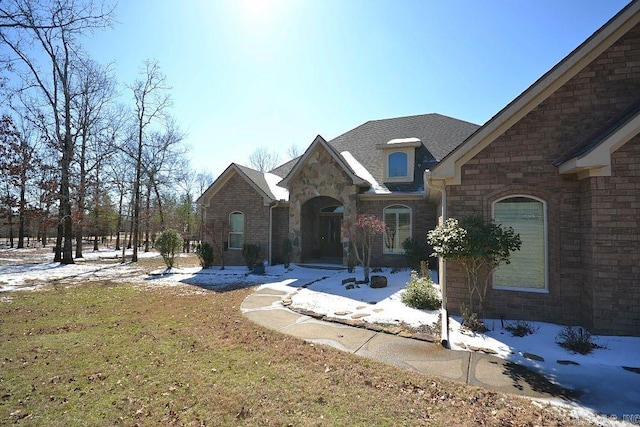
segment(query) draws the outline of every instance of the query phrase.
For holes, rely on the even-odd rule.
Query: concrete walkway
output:
[[[282,304],[282,300],[288,293],[267,287],[263,287],[245,299],[241,306],[242,313],[252,321],[264,327],[297,337],[309,342],[323,344],[345,351],[400,367],[501,392],[539,398],[571,399],[570,392],[551,383],[544,377],[526,368],[484,353],[447,350],[439,344],[421,341],[380,332],[320,320],[291,311]]]

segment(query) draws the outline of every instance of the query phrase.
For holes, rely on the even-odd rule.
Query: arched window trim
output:
[[[522,193],[516,193],[503,196],[493,201],[491,205],[491,216],[494,221],[495,219],[495,208],[496,204],[502,201],[513,198],[525,198],[541,202],[543,207],[543,227],[544,249],[544,288],[540,289],[521,287],[516,287],[496,286],[492,279],[492,286],[494,290],[518,291],[522,292],[541,293],[549,293],[549,274],[548,223],[548,206],[545,200],[530,194]]]
[[[383,221],[386,221],[386,213],[388,209],[395,208],[404,208],[408,210],[409,214],[409,238],[412,238],[413,230],[413,209],[407,205],[401,204],[393,204],[393,205],[384,206],[382,214]],[[387,248],[386,241],[387,237],[385,232],[382,243],[383,247],[383,254],[392,255],[404,254],[404,250],[402,248],[402,242],[398,241],[398,250],[391,250]]]
[[[245,214],[240,211],[234,211],[229,214],[229,221],[228,248],[231,250],[241,250],[244,243],[245,219]],[[232,230],[232,221],[231,219],[233,214],[238,214],[242,215],[242,231]],[[232,246],[233,241],[232,236],[240,236],[240,242],[239,246]]]

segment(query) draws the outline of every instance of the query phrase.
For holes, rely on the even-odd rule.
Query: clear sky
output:
[[[85,47],[98,62],[113,62],[120,82],[131,85],[145,59],[157,59],[172,89],[173,115],[186,133],[194,168],[218,175],[232,162],[249,165],[249,155],[260,145],[279,152],[284,162],[286,148],[295,144],[303,151],[318,133],[329,140],[369,120],[435,112],[480,124],[485,122],[623,8],[630,0],[173,0],[121,0],[116,9],[116,23],[112,29],[94,35]]]

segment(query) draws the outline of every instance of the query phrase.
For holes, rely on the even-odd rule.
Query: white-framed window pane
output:
[[[408,155],[403,152],[393,152],[388,157],[388,177],[406,177],[408,174]]]
[[[545,221],[544,202],[525,197],[513,197],[494,203],[494,219],[496,223],[506,227],[512,227],[520,236],[522,242],[521,249],[512,253],[510,257],[510,264],[501,264],[494,274],[494,288],[507,288],[541,290],[546,289],[546,264]]]
[[[235,212],[230,214],[229,219],[229,225],[230,229],[229,236],[229,248],[234,249],[241,249],[244,243],[244,214],[240,212]]]
[[[406,239],[411,237],[411,211],[409,208],[402,206],[392,206],[384,209],[384,213],[383,216],[386,227],[384,235],[384,244],[383,253],[404,253],[402,246],[402,244]]]

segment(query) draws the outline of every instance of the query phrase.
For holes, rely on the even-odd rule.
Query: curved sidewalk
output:
[[[242,313],[252,321],[264,327],[297,337],[306,341],[321,344],[404,368],[501,392],[538,398],[567,400],[571,398],[568,391],[551,383],[544,377],[526,368],[484,353],[448,350],[437,344],[398,336],[316,319],[290,310],[282,304],[282,299],[290,293],[270,288],[266,285],[260,288],[244,300],[241,306]]]

